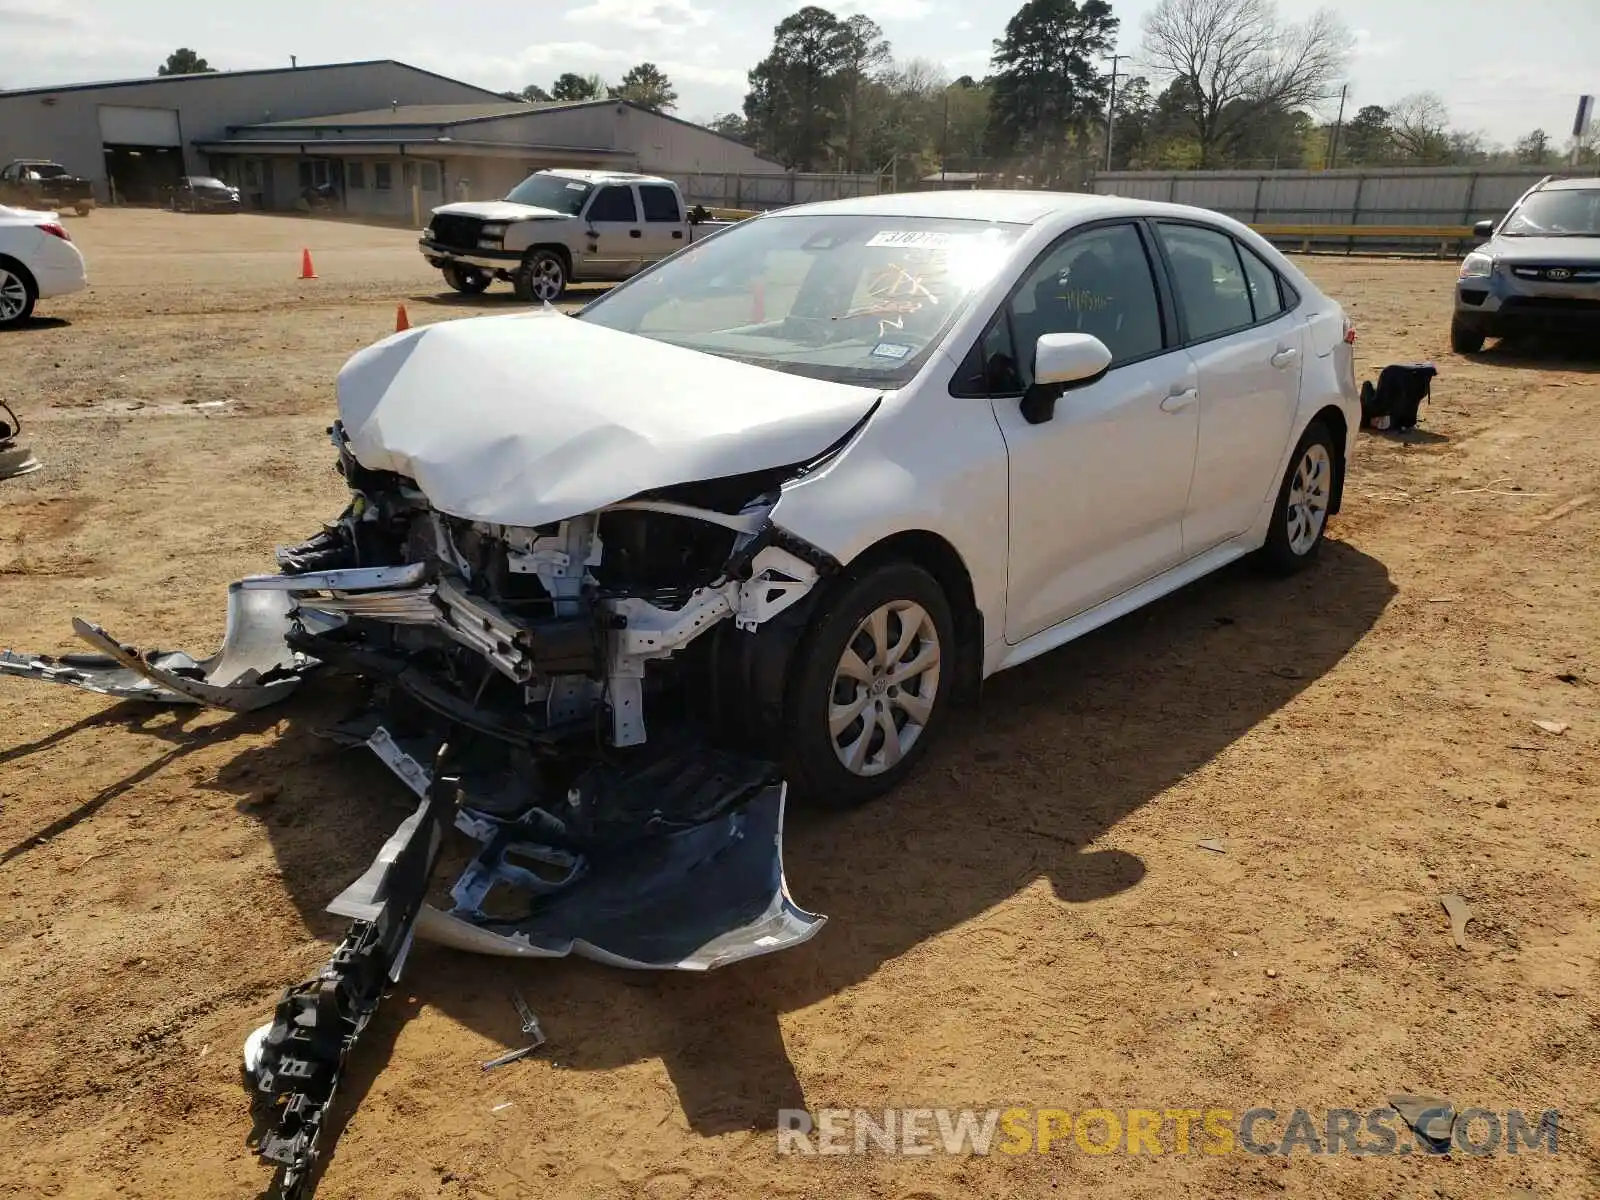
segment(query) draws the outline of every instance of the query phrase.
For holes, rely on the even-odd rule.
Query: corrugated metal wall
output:
[[[1324,171],[1107,172],[1095,177],[1093,192],[1185,204],[1212,209],[1249,223],[1272,224],[1468,225],[1478,220],[1499,218],[1524,191],[1548,173],[1542,169],[1486,168],[1408,168]]]
[[[677,172],[667,170],[665,174],[678,183],[689,203],[721,208],[764,210],[798,204],[878,194],[883,190],[884,177],[868,174]]]

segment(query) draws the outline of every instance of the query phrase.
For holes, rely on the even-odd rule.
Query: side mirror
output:
[[[1476,223],[1473,228],[1474,237],[1486,240],[1492,238],[1494,234],[1494,227],[1495,223],[1491,220],[1484,220]]]
[[[1020,411],[1029,424],[1041,424],[1053,418],[1056,401],[1070,388],[1088,386],[1103,377],[1111,367],[1112,354],[1102,341],[1091,335],[1079,333],[1046,333],[1037,338],[1034,357],[1034,380],[1023,397]]]

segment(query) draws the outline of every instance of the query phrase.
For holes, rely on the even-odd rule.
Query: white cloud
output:
[[[929,15],[935,7],[931,0],[841,0],[830,7],[842,14],[862,13],[880,21],[918,21]]]
[[[712,16],[708,10],[696,8],[691,0],[592,0],[588,5],[569,11],[566,15],[567,20],[579,23],[595,23],[641,31],[659,32],[706,25]]]

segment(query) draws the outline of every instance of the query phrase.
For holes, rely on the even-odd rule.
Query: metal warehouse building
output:
[[[538,105],[507,101],[500,94],[390,60],[190,75],[0,92],[0,164],[21,157],[51,158],[94,183],[99,202],[154,203],[180,175],[217,175],[241,187],[250,206],[271,210],[291,210],[307,188],[331,184],[341,207],[352,213],[405,218],[449,199],[498,197],[533,169],[553,165],[607,167],[685,177],[698,173],[780,175],[784,168],[709,130],[620,101]]]

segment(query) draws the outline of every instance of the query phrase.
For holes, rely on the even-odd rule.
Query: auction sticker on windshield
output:
[[[882,247],[928,249],[942,249],[970,239],[972,235],[946,232],[945,231],[884,231],[876,233],[864,244],[868,247]]]

